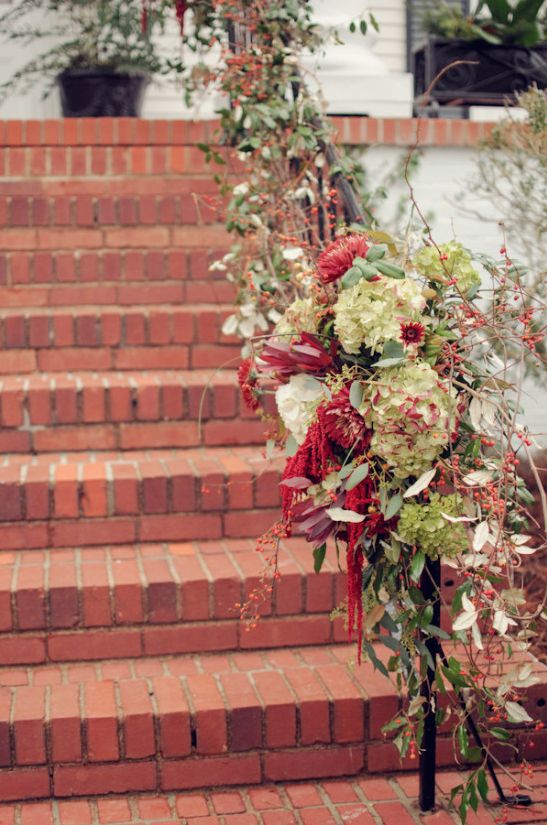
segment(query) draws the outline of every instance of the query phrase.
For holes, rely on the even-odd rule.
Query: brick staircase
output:
[[[328,617],[345,592],[344,576],[332,566],[316,577],[308,545],[294,539],[281,547],[281,577],[254,630],[239,622],[237,607],[256,590],[263,566],[253,541],[277,516],[279,470],[262,458],[263,426],[241,406],[235,375],[239,345],[220,333],[233,296],[231,286],[207,266],[229,243],[215,210],[193,197],[213,195],[216,188],[195,144],[207,138],[207,124],[82,120],[2,124],[5,146],[0,151],[0,221],[2,225],[0,347],[0,801],[210,787],[380,772],[400,767],[393,746],[382,738],[381,725],[397,712],[398,701],[391,685],[368,665],[354,666],[342,623]],[[534,716],[544,712],[540,691],[529,691],[528,703]],[[451,762],[451,739],[447,730],[439,748],[441,763]],[[536,736],[536,755],[541,756],[546,742]]]

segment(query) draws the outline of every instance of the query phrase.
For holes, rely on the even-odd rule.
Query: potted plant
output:
[[[547,44],[544,39],[545,29],[544,0],[518,0],[512,4],[506,0],[480,0],[474,14],[466,17],[459,8],[441,4],[426,13],[424,23],[430,39],[414,52],[415,97],[419,99],[431,88],[428,98],[441,104],[464,105],[502,105],[535,83],[541,89],[547,85]]]
[[[139,116],[145,90],[153,74],[165,74],[180,70],[180,63],[163,56],[156,45],[155,36],[162,32],[168,20],[182,13],[182,6],[169,0],[47,0],[16,0],[14,4],[0,16],[0,29],[5,39],[15,40],[23,46],[45,39],[49,46],[29,60],[0,87],[0,99],[15,89],[28,89],[38,77],[49,77],[52,82],[45,92],[56,82],[59,87],[63,115],[67,117]]]

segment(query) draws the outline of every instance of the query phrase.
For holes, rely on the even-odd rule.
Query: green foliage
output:
[[[425,28],[432,34],[453,39],[458,38],[469,40],[482,39],[494,45],[505,44],[513,44],[528,47],[534,46],[544,38],[545,32],[544,22],[541,15],[544,0],[520,0],[512,5],[506,0],[480,0],[474,14],[470,16],[464,16],[459,6],[452,6],[442,3],[427,11],[424,17]]]
[[[142,0],[22,0],[17,0],[11,7],[0,15],[0,31],[3,39],[15,41],[24,47],[35,41],[56,41],[54,46],[49,45],[38,56],[27,63],[0,87],[0,99],[18,88],[24,90],[30,88],[36,78],[46,76],[52,81],[63,71],[73,69],[102,69],[120,72],[154,74],[180,71],[182,67],[176,62],[165,58],[158,50],[154,42],[154,36],[162,31],[168,19],[176,17],[172,0],[157,0],[149,5],[147,14],[143,15]]]

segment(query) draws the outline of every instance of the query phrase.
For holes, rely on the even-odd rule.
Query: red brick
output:
[[[84,465],[83,470],[82,497],[82,512],[84,516],[91,517],[104,516],[108,514],[107,490],[106,467],[104,464],[96,463],[89,463]]]
[[[26,346],[26,339],[25,320],[24,316],[9,316],[4,319],[5,340],[5,344],[8,348],[13,347],[19,348]]]
[[[195,795],[188,795],[178,796],[176,800],[176,810],[178,815],[183,818],[189,818],[204,817],[208,815],[209,811],[209,807],[206,799],[203,794]]]
[[[22,503],[22,489],[20,482],[21,469],[17,466],[0,468],[0,520],[5,521],[15,521],[21,519],[23,510]]]
[[[190,718],[186,700],[179,680],[175,678],[163,677],[154,677],[153,682],[154,694],[158,711],[160,743],[161,752],[164,757],[172,757],[189,755],[191,748]]]
[[[69,628],[78,624],[79,620],[78,590],[74,565],[70,563],[56,563],[53,559],[49,571],[49,610],[51,626],[57,628]]]
[[[265,710],[265,745],[269,748],[288,747],[296,744],[296,705],[292,694],[279,673],[271,672],[256,672],[253,678],[258,692],[261,697]]]
[[[163,763],[161,767],[161,790],[189,789],[203,787],[203,777],[208,776],[213,781],[215,786],[225,786],[257,784],[261,781],[260,759],[258,754],[246,754],[244,755],[233,755],[229,757],[203,758],[199,760],[190,760],[182,761],[174,760]]]
[[[85,646],[85,660],[93,660],[123,658],[141,655],[141,646],[139,632],[119,629],[110,633],[102,631],[92,632],[87,631],[83,637],[81,633],[51,635],[48,639],[48,653],[51,661],[79,661],[84,657],[83,642]]]
[[[133,818],[129,808],[128,799],[122,799],[106,798],[104,799],[98,799],[96,803],[98,811],[99,821],[102,825],[110,825],[110,823],[118,825],[118,823],[132,822]]]
[[[160,461],[147,461],[140,464],[140,470],[142,481],[144,513],[166,513],[168,510],[167,492],[168,494],[167,479],[164,467]]]
[[[45,652],[45,644],[44,639],[37,636],[32,636],[26,635],[23,637],[17,636],[0,638],[0,660],[4,666],[8,665],[27,664],[38,664],[44,662],[46,657]]]
[[[20,825],[54,825],[53,810],[52,802],[34,802],[25,804],[21,807],[20,818]]]
[[[152,762],[140,762],[136,763],[122,763],[115,765],[56,766],[54,770],[53,783],[54,793],[59,796],[81,796],[114,793],[126,793],[134,791],[151,791],[156,789],[156,765]]]
[[[58,807],[59,817],[61,825],[91,825],[92,819],[92,814],[89,801],[78,800],[76,801],[58,801]]]
[[[116,761],[120,756],[119,751],[116,704],[113,684],[108,682],[88,683],[84,685],[86,728],[87,726],[87,755],[89,760],[93,762],[108,761]]]
[[[108,626],[112,624],[110,597],[110,588],[106,564],[82,564],[81,569],[82,588],[81,592],[82,604],[82,617],[85,627]]]
[[[50,781],[48,769],[44,768],[28,769],[17,769],[0,773],[0,801],[4,802],[13,800],[42,798],[50,796]]]
[[[154,755],[156,750],[154,730],[153,713],[146,681],[121,681],[119,687],[123,718],[125,755],[126,758],[142,758]]]
[[[227,749],[228,744],[227,715],[225,706],[217,685],[212,677],[204,674],[192,677],[187,684],[192,703],[196,729],[196,751],[201,754],[212,754],[221,753]],[[192,787],[185,784],[183,787]]]
[[[27,519],[48,519],[50,514],[49,501],[49,482],[50,468],[42,465],[33,465],[28,467],[25,484],[26,492],[26,515]]]
[[[59,685],[52,689],[50,700],[49,720],[51,743],[51,757],[53,762],[62,763],[67,763],[80,761],[82,756],[82,748],[80,728],[79,685],[73,684],[71,685]]]
[[[306,668],[290,669],[286,671],[286,678],[293,690],[296,694],[300,710],[300,737],[302,745],[308,745],[318,743],[326,743],[330,741],[329,703],[325,690],[311,670]]]
[[[246,674],[238,673],[229,673],[220,675],[222,689],[228,705],[230,720],[230,751],[240,751],[260,748],[262,744],[262,704],[256,693],[251,682]]]
[[[18,628],[24,630],[46,628],[45,589],[44,570],[42,565],[31,566],[21,565],[18,571],[17,584],[15,590],[15,602]]]
[[[15,746],[15,758],[18,765],[31,765],[42,764],[46,762],[46,754],[44,728],[45,706],[45,692],[43,687],[18,687],[14,699],[13,723]]]

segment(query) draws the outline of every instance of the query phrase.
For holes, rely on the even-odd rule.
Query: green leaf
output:
[[[348,288],[352,287],[358,283],[363,276],[363,274],[358,266],[353,266],[347,270],[343,277],[342,276],[341,283],[343,288]]]
[[[369,12],[369,20],[372,26],[376,32],[379,32],[380,30],[379,24],[378,24],[377,20],[372,12]]]
[[[354,408],[358,409],[362,405],[364,391],[362,383],[359,381],[354,381],[351,385],[349,394],[350,402]]]
[[[384,553],[387,559],[393,564],[397,564],[399,561],[401,553],[401,544],[395,539],[393,537],[390,544],[384,544]]]
[[[479,747],[469,747],[466,758],[469,762],[473,763],[477,763],[482,760],[484,755],[483,750]]]
[[[382,369],[383,368],[389,368],[397,365],[404,362],[404,358],[383,358],[374,364],[374,367]]]
[[[424,628],[429,634],[444,640],[449,640],[451,636],[447,632],[440,628],[434,625],[429,624]]]
[[[285,454],[289,457],[294,456],[299,448],[298,443],[292,434],[288,436],[285,446]]]
[[[364,258],[356,257],[353,261],[352,269],[356,268],[359,269],[362,275],[366,280],[370,280],[377,277],[377,272],[374,266],[367,262]]]
[[[314,567],[315,573],[319,573],[325,558],[326,552],[326,543],[321,544],[323,545],[318,546],[313,549]]]
[[[349,23],[349,29],[351,33],[355,33],[356,31],[356,25],[354,21],[351,21],[350,25]]]
[[[388,500],[384,515],[385,520],[387,521],[395,516],[400,509],[402,505],[403,501],[401,494],[398,493]]]
[[[346,490],[351,490],[354,488],[367,477],[369,471],[369,467],[368,463],[364,462],[355,469],[349,478],[346,486]]]
[[[366,260],[372,263],[384,258],[388,248],[386,244],[378,244],[370,247],[367,252],[366,256]]]
[[[512,10],[508,0],[485,0],[493,20],[500,23],[507,23],[510,14]]]
[[[385,344],[382,351],[382,358],[399,358],[404,357],[405,353],[403,342],[391,340],[388,340]]]
[[[477,789],[484,803],[488,803],[488,783],[486,775],[486,772],[484,768],[480,768],[477,773]]]
[[[489,731],[495,738],[501,741],[508,741],[512,738],[512,734],[508,731],[502,728],[498,727],[492,727]]]
[[[367,24],[365,20],[361,20],[359,26],[360,26],[360,30],[363,35],[365,35],[367,31]]]
[[[458,744],[461,755],[465,758],[467,756],[469,744],[469,739],[467,731],[464,724],[459,724],[457,731]]]
[[[381,729],[383,733],[387,733],[394,730],[398,729],[406,724],[406,719],[403,717],[396,716],[398,717],[383,725]]]
[[[382,261],[378,261],[375,265],[378,271],[384,275],[396,279],[405,279],[405,274],[404,270],[400,267]]]
[[[514,9],[512,19],[513,24],[517,23],[523,20],[530,22],[535,22],[539,12],[544,3],[544,0],[520,0]]]
[[[425,564],[426,559],[425,554],[421,551],[417,551],[414,556],[411,562],[410,567],[410,574],[411,580],[417,582],[422,574]]]
[[[408,593],[413,603],[417,605],[421,605],[425,604],[425,600],[420,590],[414,586],[410,586],[408,592]]]

